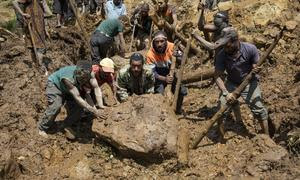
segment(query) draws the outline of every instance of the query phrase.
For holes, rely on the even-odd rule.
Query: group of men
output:
[[[112,0],[106,2],[105,12],[106,18],[100,24],[92,34],[90,41],[91,51],[91,61],[79,61],[76,66],[69,66],[61,68],[48,77],[46,93],[49,105],[39,122],[38,126],[40,135],[46,136],[55,126],[55,119],[61,108],[65,103],[68,115],[65,121],[66,127],[79,120],[83,112],[87,111],[96,116],[101,116],[105,111],[105,102],[103,102],[102,93],[100,87],[103,83],[108,83],[119,102],[124,102],[131,94],[159,93],[164,94],[165,88],[169,85],[174,93],[176,80],[176,75],[169,72],[176,49],[173,43],[175,37],[173,32],[177,25],[177,19],[175,7],[169,4],[167,0],[155,0],[155,15],[151,16],[149,14],[150,7],[148,3],[143,3],[134,10],[131,19],[127,17],[125,4],[120,0]],[[214,24],[204,24],[203,16],[200,17],[198,25],[200,31],[209,32],[213,32],[213,42],[208,38],[203,38],[200,36],[195,36],[197,40],[209,49],[214,50],[215,79],[217,86],[221,89],[219,106],[225,103],[233,103],[234,111],[237,119],[241,120],[240,110],[236,98],[231,94],[234,90],[243,80],[245,76],[253,70],[257,69],[256,65],[259,59],[259,54],[257,49],[254,45],[240,41],[237,31],[229,25],[229,17],[227,12],[218,12],[214,17]],[[133,53],[129,59],[129,65],[124,67],[116,73],[114,62],[109,57],[109,51],[114,42],[119,41],[119,54],[124,56],[126,49],[123,33],[125,28],[128,24],[132,24],[134,30],[133,35],[138,39],[136,49],[149,49],[146,54],[145,58],[143,54],[137,53]],[[254,76],[251,82],[241,94],[253,113],[259,120],[264,133],[268,134],[268,114],[266,109],[262,103],[261,93],[258,84],[258,76]],[[176,113],[181,115],[182,109],[183,97],[187,95],[187,89],[181,86],[176,108]],[[25,21],[35,14],[26,14],[31,10],[25,11],[15,4],[17,10]],[[223,124],[223,120],[219,120],[220,139],[222,140],[225,132]],[[156,25],[158,29],[151,38],[153,27],[152,23]],[[225,70],[227,74],[225,84],[223,76]],[[166,24],[169,24],[171,28],[166,28]],[[39,51],[45,49],[42,45]],[[43,7],[42,2],[39,7]],[[44,12],[40,10],[36,12]]]

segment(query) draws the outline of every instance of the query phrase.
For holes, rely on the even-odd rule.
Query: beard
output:
[[[167,46],[167,43],[160,47],[158,47],[154,44],[156,43],[153,43],[153,47],[156,52],[160,54],[164,54],[166,50]]]

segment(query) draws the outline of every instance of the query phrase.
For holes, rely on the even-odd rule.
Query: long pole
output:
[[[179,92],[181,84],[183,73],[184,67],[186,63],[188,56],[191,45],[191,39],[190,37],[186,47],[184,51],[183,59],[182,60],[180,69],[179,73],[177,77],[176,87],[174,95],[174,100],[172,106],[173,109],[176,110],[177,101],[178,101]]]

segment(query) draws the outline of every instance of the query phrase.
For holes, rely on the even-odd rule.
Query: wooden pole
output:
[[[69,5],[70,3],[71,9],[72,9],[77,20],[79,26],[83,34],[85,42],[87,47],[89,47],[88,38],[88,37],[87,33],[83,27],[81,20],[77,13],[77,11],[74,4],[75,4],[74,0],[69,0]]]
[[[217,121],[218,119],[222,117],[223,113],[227,110],[231,108],[231,104],[226,104],[222,106],[221,106],[220,110],[212,117],[209,123],[203,132],[202,132],[197,136],[193,142],[191,147],[194,149],[196,149],[198,145],[201,141],[203,138],[213,126]],[[274,41],[271,45],[267,50],[265,54],[261,57],[257,64],[258,67],[262,65],[272,51],[275,47],[282,36],[285,29],[284,27],[276,37]],[[241,84],[232,92],[233,96],[237,98],[239,97],[241,93],[250,82],[252,78],[253,74],[253,69],[245,78]]]
[[[184,75],[182,79],[182,84],[187,84],[196,82],[206,80],[214,77],[214,68],[211,68],[207,70],[201,70],[203,69],[193,72],[192,72],[185,74]]]
[[[179,92],[181,84],[182,78],[184,67],[186,63],[188,56],[191,45],[191,39],[190,37],[186,47],[184,51],[183,59],[182,60],[180,69],[179,73],[177,77],[176,87],[174,95],[174,100],[172,105],[172,109],[173,107],[174,111],[176,111],[176,107],[178,99]]]

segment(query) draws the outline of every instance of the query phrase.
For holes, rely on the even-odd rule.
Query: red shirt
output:
[[[101,86],[105,83],[107,83],[112,87],[113,87],[113,83],[115,78],[113,73],[110,73],[110,76],[108,76],[104,79],[101,79],[100,76],[100,71],[102,71],[101,66],[97,65],[93,65],[92,68],[92,73],[93,71],[95,73],[95,77],[97,81],[99,86]]]

